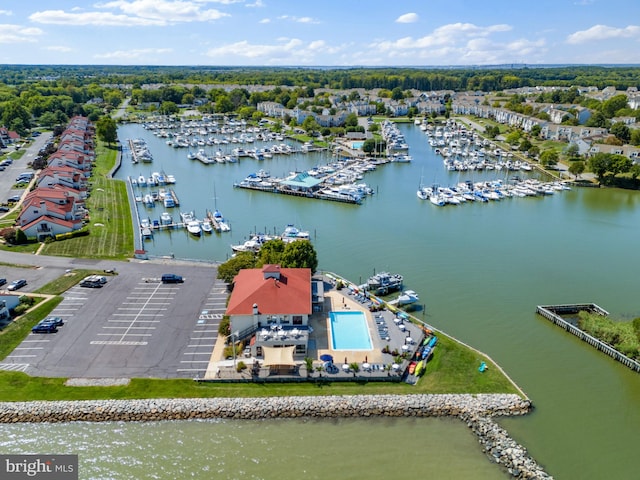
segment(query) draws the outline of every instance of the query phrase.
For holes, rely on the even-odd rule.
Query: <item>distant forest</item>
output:
[[[465,91],[498,91],[520,87],[547,86],[594,86],[600,89],[611,85],[622,91],[632,87],[640,88],[640,66],[563,66],[531,67],[419,68],[400,67],[394,68],[358,68],[246,67],[171,66],[88,66],[56,65],[3,65],[0,69],[0,82],[8,86],[18,86],[30,83],[46,81],[58,86],[80,86],[90,84],[131,84],[137,87],[144,84],[165,83],[292,86],[312,88],[350,89],[355,88],[371,89],[380,88],[392,90],[398,87],[403,90],[416,89],[421,91],[442,90]]]

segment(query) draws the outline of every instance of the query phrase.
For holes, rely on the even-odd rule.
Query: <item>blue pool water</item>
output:
[[[351,148],[354,149],[361,149],[364,144],[364,142],[360,141],[356,141],[358,142],[352,142],[351,144]]]
[[[330,313],[332,348],[334,350],[372,350],[372,344],[367,325],[365,315],[361,312],[351,312],[338,311]]]

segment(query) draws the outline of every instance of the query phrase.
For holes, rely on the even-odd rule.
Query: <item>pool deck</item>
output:
[[[382,349],[388,345],[391,350],[397,349],[401,353],[405,350],[413,355],[424,337],[421,327],[408,321],[400,321],[392,311],[385,309],[372,313],[368,306],[358,300],[349,288],[338,290],[331,288],[324,291],[324,300],[323,311],[315,313],[311,316],[309,323],[313,330],[309,337],[311,343],[306,356],[313,359],[314,368],[322,366],[326,362],[319,360],[321,356],[327,354],[332,356],[338,371],[328,375],[328,378],[339,379],[352,379],[354,374],[349,366],[354,363],[358,363],[361,377],[373,380],[378,376],[388,378],[388,374],[382,367],[390,368],[394,361],[394,356],[390,354],[383,354]],[[330,313],[336,311],[356,311],[364,313],[372,344],[372,350],[335,350],[331,349]],[[220,337],[216,343],[204,380],[249,381],[252,377],[250,369],[237,373],[233,367],[233,361],[222,359],[224,337]],[[297,359],[299,367],[291,377],[306,377],[304,361]],[[386,323],[388,340],[382,338],[378,331],[378,322]],[[398,369],[390,372],[392,376],[402,375],[408,363],[405,359]],[[260,367],[256,377],[260,378],[269,377],[269,367]],[[251,358],[241,358],[248,366],[257,362],[261,363],[261,359]],[[413,343],[407,343],[406,337],[413,339]],[[372,368],[366,369],[363,365],[369,364]],[[287,377],[283,374],[280,378]]]

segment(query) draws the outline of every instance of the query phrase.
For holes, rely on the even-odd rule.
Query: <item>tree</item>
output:
[[[176,103],[172,101],[163,101],[161,104],[160,109],[160,113],[165,115],[169,115],[174,114],[179,112],[179,108],[178,108]]]
[[[616,116],[617,112],[627,107],[627,102],[628,100],[626,95],[622,94],[621,95],[617,95],[603,102],[601,110],[603,114],[606,118],[611,118]]]
[[[628,126],[621,122],[616,122],[618,123],[613,124],[610,129],[610,133],[623,142],[623,144],[629,143],[631,139],[631,132]]]
[[[298,240],[286,244],[281,257],[281,266],[285,268],[311,268],[312,274],[316,271],[318,263],[317,254],[311,242],[304,240]]]
[[[610,155],[605,153],[597,153],[589,159],[588,164],[589,168],[597,177],[600,182],[604,180],[606,173],[610,167]]]
[[[391,99],[396,101],[400,100],[404,98],[404,94],[402,88],[400,87],[396,87],[392,90],[391,95]]]
[[[569,165],[568,170],[575,178],[577,180],[580,175],[584,172],[585,168],[585,163],[582,161],[574,161]]]
[[[579,148],[577,144],[573,143],[572,142],[565,150],[566,157],[570,159],[570,160],[579,158]]]
[[[96,133],[98,138],[110,145],[117,140],[117,128],[115,120],[109,116],[102,116],[96,124]]]
[[[539,136],[541,131],[541,126],[538,124],[534,124],[536,125],[533,125],[530,132],[533,137],[537,137]]]
[[[519,130],[515,130],[511,132],[505,137],[505,141],[511,145],[514,145],[518,143],[521,137],[521,134]]]
[[[40,116],[38,120],[41,126],[47,127],[48,128],[52,128],[57,122],[57,117],[55,113],[48,111],[46,112],[45,112]]]
[[[540,164],[546,167],[551,167],[555,166],[558,162],[558,153],[554,150],[547,150],[542,152],[540,156]]]
[[[345,119],[345,127],[353,126],[357,126],[358,124],[358,118],[356,114],[354,113],[350,113]]]
[[[260,267],[266,264],[280,264],[285,247],[285,243],[280,239],[275,239],[265,242],[261,247],[256,259],[255,266]]]
[[[304,120],[301,126],[308,134],[310,134],[314,132],[318,132],[321,128],[314,116],[310,115],[304,119]]]
[[[241,269],[254,268],[255,262],[255,254],[252,252],[241,252],[219,266],[218,271],[217,278],[222,280],[227,283],[231,284],[238,273]]]

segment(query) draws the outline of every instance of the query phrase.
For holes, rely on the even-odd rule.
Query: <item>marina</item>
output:
[[[599,478],[609,475],[633,477],[638,463],[628,462],[640,420],[636,407],[640,397],[636,373],[572,336],[559,334],[559,328],[534,313],[535,306],[592,298],[609,310],[612,318],[632,318],[640,316],[636,302],[626,294],[637,273],[638,261],[627,253],[635,249],[636,230],[640,222],[640,196],[635,192],[612,189],[577,189],[516,201],[468,202],[464,207],[438,209],[416,197],[416,190],[422,176],[427,184],[454,185],[467,179],[473,182],[505,179],[506,170],[449,171],[443,168],[443,158],[431,148],[424,132],[414,125],[399,125],[414,161],[407,163],[390,163],[367,174],[366,180],[377,192],[359,206],[237,189],[232,184],[262,169],[278,177],[332,162],[325,152],[311,152],[304,155],[282,155],[260,162],[248,157],[238,162],[206,166],[183,158],[187,150],[168,148],[163,141],[138,125],[122,125],[120,138],[144,137],[155,157],[154,167],[124,162],[118,177],[148,175],[163,168],[177,177],[175,188],[185,209],[201,213],[214,207],[212,184],[215,178],[217,203],[234,228],[227,237],[192,237],[183,228],[179,234],[158,234],[144,244],[150,256],[222,261],[231,256],[230,244],[243,244],[257,231],[277,236],[288,222],[309,228],[323,270],[337,271],[361,285],[375,272],[363,273],[367,266],[392,273],[401,272],[404,286],[420,293],[420,302],[429,301],[425,320],[495,358],[535,402],[535,415],[499,421],[557,478]],[[384,437],[421,439],[422,444],[449,445],[447,456],[460,447],[448,443],[456,434],[455,424],[377,423],[369,420],[359,433]],[[466,475],[476,478],[505,478],[492,464],[484,474],[479,471],[487,463],[478,446],[478,455],[454,455],[456,463],[478,460]],[[320,437],[326,445],[342,427],[315,423],[312,437]],[[593,414],[612,402],[622,407],[604,419]],[[148,428],[142,428],[133,436],[142,443],[151,441]],[[510,172],[521,177],[548,180],[535,171]],[[604,245],[617,245],[605,255],[595,255]],[[444,466],[434,468],[444,476],[451,475],[451,470]],[[372,446],[365,442],[361,455],[370,455]],[[569,444],[581,444],[581,450],[565,448]],[[293,428],[280,423],[271,430]],[[459,441],[469,434],[464,427]],[[101,438],[116,438],[104,431]],[[236,434],[234,424],[224,424]],[[478,443],[470,436],[470,448]],[[601,275],[615,270],[616,275]]]

